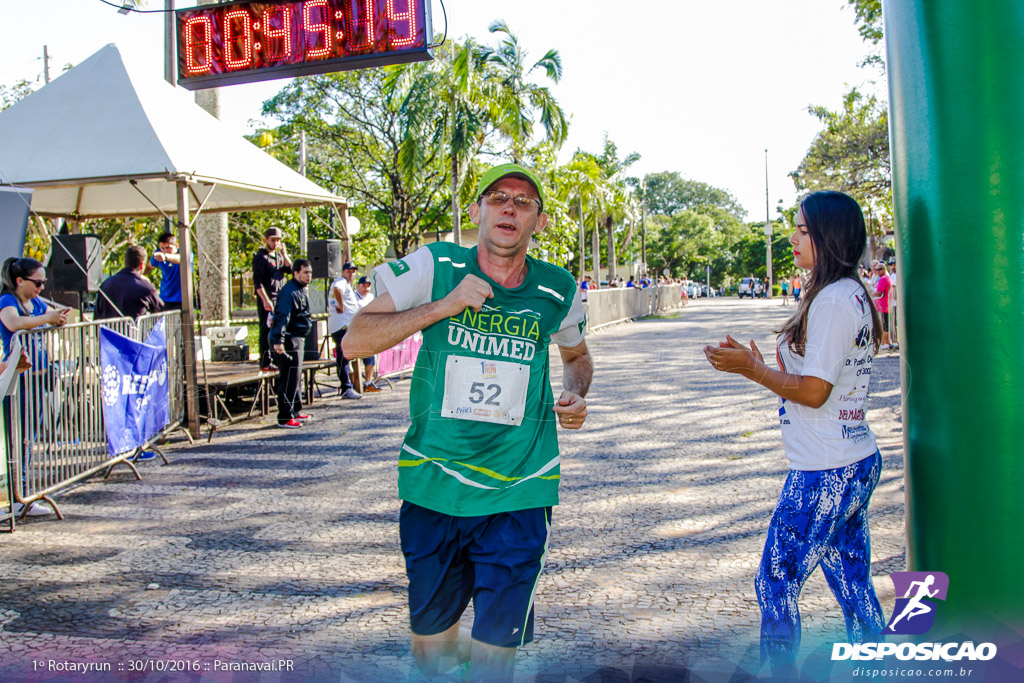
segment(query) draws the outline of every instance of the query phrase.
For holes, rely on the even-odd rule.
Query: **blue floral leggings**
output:
[[[868,524],[868,503],[880,476],[881,458],[877,451],[873,455],[846,467],[820,471],[790,470],[771,521],[755,587],[762,614],[761,635],[761,658],[776,667],[792,661],[799,647],[801,631],[798,599],[803,585],[819,564],[844,614],[849,642],[860,642],[881,632],[885,621],[870,577],[870,542]]]

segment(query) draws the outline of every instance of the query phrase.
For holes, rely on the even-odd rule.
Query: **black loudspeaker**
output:
[[[310,332],[305,339],[304,353],[303,358],[304,361],[315,361],[320,359],[320,354],[317,325],[315,320]]]
[[[249,347],[246,343],[241,345],[232,345],[214,346],[212,350],[212,361],[218,361],[242,362],[248,360],[249,356]]]
[[[342,276],[342,245],[340,240],[310,240],[308,244],[308,253],[312,269],[312,277],[316,279],[333,279]]]
[[[98,292],[102,279],[102,243],[98,235],[89,234],[52,235],[50,268],[52,269],[52,281],[50,289],[55,292]]]

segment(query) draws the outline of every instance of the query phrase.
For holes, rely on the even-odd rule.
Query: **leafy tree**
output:
[[[881,45],[883,37],[883,17],[881,0],[848,0],[848,4],[854,8],[856,17],[855,22],[862,39],[869,45],[872,51],[863,61],[861,65],[872,65],[885,72],[885,65],[881,50]]]
[[[831,190],[843,191],[858,200],[865,212],[873,250],[875,241],[892,223],[891,172],[887,112],[886,106],[873,96],[864,96],[855,87],[844,95],[842,108],[835,112],[819,106],[808,107],[809,112],[824,124],[824,129],[819,132],[797,170],[789,174],[799,191]]]
[[[705,281],[705,266],[712,265],[712,284],[717,286],[735,275],[734,268],[737,245],[747,236],[748,231],[742,221],[745,211],[736,198],[727,191],[699,181],[684,179],[676,172],[666,171],[647,175],[644,180],[644,199],[649,218],[648,260],[656,271],[661,272],[667,267],[673,277],[690,277]]]
[[[280,227],[285,233],[285,243],[293,257],[308,256],[300,252],[298,239],[300,215],[299,209],[282,209],[231,214],[229,227],[231,244],[230,265],[233,276],[251,273],[251,259],[254,252],[264,245],[264,230],[272,226]],[[351,260],[358,265],[379,263],[383,261],[388,243],[384,227],[376,223],[372,215],[362,215],[361,206],[349,212],[359,219],[361,224],[360,232],[350,237]],[[337,239],[341,237],[340,228],[331,226],[330,210],[327,206],[308,209],[308,239]]]
[[[881,0],[848,0],[848,4],[854,7],[856,14],[856,23],[859,32],[864,41],[873,45],[880,43],[883,37],[883,17]]]
[[[374,222],[385,225],[393,247],[399,257],[409,253],[424,232],[440,227],[448,215],[446,188],[449,178],[444,134],[447,108],[430,75],[431,63],[419,63],[298,78],[289,83],[279,94],[264,103],[264,113],[285,121],[277,132],[286,137],[303,128],[308,133],[310,160],[308,174],[317,183],[351,199],[374,216]]]
[[[577,206],[574,192],[577,188],[572,182],[573,176],[557,165],[557,151],[550,142],[545,141],[527,150],[526,159],[528,164],[538,175],[546,190],[546,199],[544,211],[548,216],[548,222],[545,230],[535,237],[543,259],[568,268],[576,256],[575,249],[577,245],[579,228],[575,212]]]
[[[34,81],[22,79],[9,86],[0,83],[0,111],[5,110],[17,102],[26,97],[34,91],[34,87],[38,79]]]
[[[691,210],[684,210],[670,216],[660,215],[652,219],[653,229],[649,233],[649,262],[653,270],[660,274],[667,268],[671,277],[682,277],[692,272],[702,271],[704,266],[710,262],[717,241],[717,236],[713,218]]]
[[[752,222],[745,225],[745,234],[738,239],[734,246],[735,260],[732,265],[729,280],[731,284],[742,277],[751,276],[764,280],[767,276],[766,247],[763,222]],[[793,260],[792,249],[789,239],[791,234],[781,222],[773,221],[772,256],[773,282],[778,282],[780,278],[792,276],[796,271]]]
[[[698,181],[684,179],[676,172],[667,171],[645,175],[645,205],[649,214],[673,215],[678,212],[710,206],[721,208],[742,221],[746,213],[739,201],[729,192]]]

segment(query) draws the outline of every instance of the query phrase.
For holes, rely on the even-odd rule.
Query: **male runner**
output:
[[[357,314],[342,342],[346,358],[359,358],[383,351],[422,329],[423,338],[410,393],[411,421],[399,459],[400,535],[407,568],[413,654],[422,673],[429,676],[470,658],[469,680],[512,680],[515,648],[533,640],[533,597],[547,548],[552,506],[558,503],[559,459],[555,422],[568,429],[580,429],[587,415],[585,397],[594,371],[585,341],[586,318],[573,275],[561,268],[526,256],[531,237],[546,227],[543,186],[531,170],[507,163],[485,172],[468,215],[479,228],[479,245],[470,249],[443,242],[431,244],[400,260],[379,267],[372,272],[376,299]],[[563,362],[563,390],[556,402],[550,385],[548,342],[558,344]],[[475,602],[471,652],[459,648],[459,619],[471,599]]]

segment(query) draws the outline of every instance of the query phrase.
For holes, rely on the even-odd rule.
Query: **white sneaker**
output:
[[[884,351],[889,350],[890,346],[889,344],[881,344],[879,348],[880,351]]]
[[[29,503],[27,515],[28,517],[45,516],[51,514],[51,510],[46,506],[39,504],[36,502]],[[23,504],[15,502],[13,506],[14,513],[17,517],[23,514],[25,507]]]
[[[362,395],[354,390],[350,388],[345,391],[342,395],[342,399],[361,399]]]

